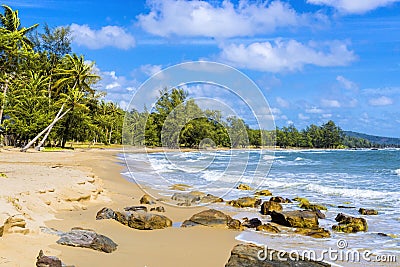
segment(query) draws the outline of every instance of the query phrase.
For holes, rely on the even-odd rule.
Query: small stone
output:
[[[152,205],[156,203],[153,201],[149,195],[145,194],[145,196],[144,194],[140,200],[140,204],[145,204]]]
[[[256,192],[255,193],[256,196],[271,196],[272,194],[270,191],[265,189],[266,190],[260,190]]]
[[[240,190],[253,190],[249,185],[243,184],[239,184],[236,188]]]
[[[359,211],[360,214],[363,215],[378,215],[378,211],[373,209],[368,209],[360,208]]]
[[[263,224],[259,226],[256,227],[256,231],[263,231],[273,233],[277,233],[281,232],[278,227],[275,226],[269,223],[265,224]]]

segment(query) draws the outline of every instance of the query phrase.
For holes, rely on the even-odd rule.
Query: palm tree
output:
[[[94,97],[95,90],[89,86],[101,78],[97,74],[93,73],[93,67],[94,63],[86,64],[82,55],[78,57],[76,54],[71,55],[67,54],[64,59],[63,68],[58,68],[55,73],[60,77],[55,84],[59,94],[66,96],[67,99],[72,100],[71,104],[71,114],[76,107],[85,107],[83,100]],[[64,147],[68,137],[71,120],[71,115],[66,119],[62,142],[62,147]]]
[[[31,31],[39,25],[37,24],[27,28],[21,27],[20,20],[18,16],[18,10],[13,11],[10,7],[6,5],[2,5],[4,10],[4,14],[0,14],[0,33],[7,42],[2,49],[4,49],[3,53],[4,57],[1,61],[0,68],[2,68],[4,73],[0,73],[3,78],[0,82],[2,83],[2,101],[0,109],[0,124],[1,126],[6,99],[8,87],[9,80],[15,76],[15,71],[18,69],[19,55],[22,52],[28,51],[32,50],[33,44],[26,35]]]

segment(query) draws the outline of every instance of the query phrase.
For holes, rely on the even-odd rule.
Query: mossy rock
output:
[[[256,231],[263,231],[273,233],[279,233],[281,232],[279,228],[269,223],[265,224],[263,224],[261,225],[256,227]]]
[[[243,184],[239,184],[237,187],[237,189],[242,190],[253,190],[249,185]]]
[[[262,200],[254,197],[243,197],[236,200],[232,200],[227,202],[227,204],[231,205],[231,206],[243,208],[250,207],[254,208],[260,205]]]
[[[378,215],[378,211],[373,209],[368,209],[360,208],[358,212],[362,215]]]
[[[337,225],[333,225],[332,228],[334,231],[348,233],[353,233],[362,231],[366,232],[368,229],[367,221],[363,218],[359,218],[350,216],[340,213],[336,216],[335,220],[340,223]]]
[[[271,196],[272,194],[270,191],[265,189],[266,190],[260,190],[256,192],[255,191],[255,196]]]
[[[174,184],[168,187],[170,188],[168,189],[172,190],[185,191],[191,188],[192,188],[192,186],[184,184]]]
[[[308,236],[315,238],[329,238],[331,235],[329,231],[323,228],[310,229],[304,228],[300,228],[296,229],[295,233],[303,235]]]
[[[8,178],[8,176],[4,173],[0,173],[0,178]]]

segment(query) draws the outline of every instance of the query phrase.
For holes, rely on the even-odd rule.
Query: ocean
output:
[[[120,156],[127,162],[128,170],[123,173],[127,179],[160,191],[166,196],[171,196],[175,191],[169,190],[170,185],[181,183],[193,186],[192,190],[197,190],[219,196],[227,200],[236,199],[243,196],[248,196],[250,192],[235,189],[238,184],[245,183],[256,189],[268,189],[276,196],[292,199],[296,197],[307,197],[311,202],[324,205],[328,208],[325,219],[319,219],[320,226],[331,231],[332,237],[323,239],[317,239],[289,233],[275,234],[246,230],[238,234],[237,240],[254,243],[270,248],[300,253],[311,249],[318,255],[329,249],[336,250],[339,258],[323,256],[326,261],[342,266],[400,266],[400,149],[382,149],[380,150],[237,150],[149,153],[126,153]],[[331,226],[338,223],[334,220],[338,212],[367,219],[369,231],[350,234],[333,232]],[[259,209],[248,208],[244,209],[235,208],[224,204],[212,204],[211,206],[220,210],[240,212],[234,217],[239,219],[256,217],[265,222],[270,221],[269,216],[264,216],[259,213]],[[362,256],[360,261],[342,258],[340,252],[345,253],[353,252],[370,254],[368,259]],[[358,208],[378,209],[379,215],[362,216],[358,213]],[[284,210],[298,210],[298,203],[294,201],[290,204],[284,204]],[[393,261],[393,254],[396,258],[398,264],[381,261]],[[338,208],[338,206],[350,206],[355,208]],[[264,201],[271,197],[263,197]]]

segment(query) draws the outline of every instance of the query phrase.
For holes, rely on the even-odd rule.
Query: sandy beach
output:
[[[238,231],[201,227],[188,228],[172,227],[160,230],[144,231],[132,229],[113,220],[95,220],[96,214],[103,206],[122,211],[125,206],[139,205],[139,201],[144,192],[135,184],[127,181],[120,174],[124,167],[117,159],[118,150],[104,150],[98,149],[55,152],[39,152],[31,151],[24,153],[15,151],[0,150],[0,171],[6,175],[0,179],[0,203],[1,207],[0,220],[1,226],[10,217],[22,219],[27,225],[17,225],[6,231],[0,239],[0,266],[34,266],[38,253],[42,249],[45,254],[59,257],[65,264],[79,266],[224,266],[234,245],[238,243],[235,239]],[[63,231],[67,231],[74,227],[80,227],[93,230],[110,238],[119,246],[114,253],[104,253],[84,248],[70,247],[56,244],[57,236],[42,232],[39,227],[48,227]],[[181,222],[204,208],[184,208],[165,206],[166,212],[163,214],[174,222]]]

